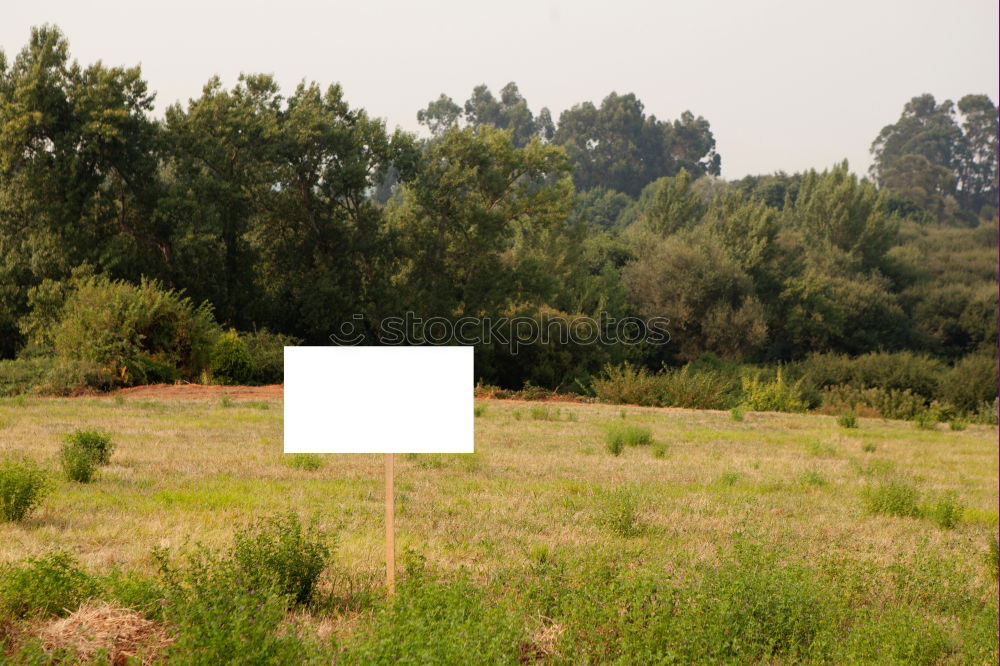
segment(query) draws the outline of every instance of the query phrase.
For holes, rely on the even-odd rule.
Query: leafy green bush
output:
[[[953,417],[949,422],[949,428],[953,431],[964,431],[968,425],[968,421],[964,419],[957,417]]]
[[[744,419],[744,410],[740,407],[737,406],[730,409],[730,417],[732,421],[737,422],[742,422]]]
[[[793,366],[794,371],[808,384],[819,389],[840,385],[847,385],[860,390],[874,388],[889,392],[910,391],[928,401],[937,398],[940,383],[946,371],[945,365],[940,361],[929,356],[906,351],[898,352],[877,352],[865,354],[852,358],[841,354],[833,353],[814,354]]]
[[[914,486],[897,479],[887,479],[874,486],[867,488],[864,493],[865,505],[868,512],[875,515],[887,515],[903,517],[921,517],[921,511],[919,505],[920,493]]]
[[[475,404],[474,409],[474,417],[478,418],[484,416],[486,412],[487,406],[482,403],[478,403],[480,404]]]
[[[927,401],[921,396],[907,389],[860,388],[850,385],[836,385],[823,388],[821,395],[821,404],[829,411],[856,411],[862,408],[868,408],[882,418],[908,420],[927,407]]]
[[[98,592],[98,585],[94,578],[79,568],[74,558],[66,552],[57,551],[35,558],[29,558],[23,564],[10,566],[0,571],[0,611],[8,617],[20,618],[29,617],[43,617],[71,613],[85,600]]]
[[[262,519],[237,532],[234,539],[233,556],[234,561],[248,579],[259,579],[263,585],[273,582],[278,590],[300,604],[307,604],[310,600],[320,576],[331,560],[331,537],[311,529],[303,529],[297,517],[292,513]]]
[[[615,404],[631,404],[647,406],[681,407],[700,409],[723,409],[731,407],[737,400],[738,389],[732,385],[731,379],[723,373],[710,370],[695,370],[690,364],[679,369],[664,368],[660,373],[652,374],[645,369],[626,363],[620,366],[605,366],[601,374],[592,381],[592,389],[600,401]]]
[[[997,357],[993,354],[973,354],[962,359],[942,377],[939,399],[965,413],[974,412],[983,403],[991,403],[997,399],[998,393]]]
[[[78,429],[72,433],[65,436],[66,442],[90,451],[99,465],[105,465],[110,462],[110,458],[114,450],[115,446],[111,439],[110,433],[93,430],[84,430]]]
[[[486,596],[463,577],[451,582],[434,582],[424,574],[410,574],[399,587],[395,598],[378,608],[368,629],[361,630],[336,663],[351,664],[514,664],[519,662],[519,648],[527,637],[518,618]]]
[[[926,409],[916,414],[914,418],[914,423],[917,428],[924,429],[934,429],[939,421],[939,415],[934,409]]]
[[[614,456],[619,456],[623,453],[624,447],[624,441],[620,438],[606,438],[606,447],[609,453]]]
[[[157,551],[164,596],[164,618],[175,630],[177,639],[165,650],[165,661],[204,666],[219,664],[265,664],[288,665],[306,663],[316,658],[316,647],[291,632],[284,622],[291,599],[280,591],[276,582],[267,582],[258,577],[248,577],[244,567],[237,565],[232,559],[216,555],[202,547],[186,556],[180,566],[171,565],[165,551]]]
[[[949,529],[954,528],[959,522],[964,512],[964,507],[958,499],[957,494],[953,491],[947,491],[940,496],[923,511],[924,515],[937,524],[940,528]]]
[[[666,457],[667,453],[667,445],[663,442],[658,441],[654,441],[652,449],[653,456],[656,458],[662,458]]]
[[[244,342],[236,331],[231,330],[219,336],[212,348],[210,359],[210,369],[214,380],[220,384],[237,385],[248,384],[252,382],[256,371],[253,360]]]
[[[623,446],[633,446],[648,445],[652,443],[652,431],[647,427],[619,422],[608,423],[605,428],[605,440],[609,450]]]
[[[299,454],[289,454],[284,456],[283,459],[286,465],[294,469],[299,469],[307,471],[315,471],[323,466],[323,460],[319,454],[301,453]]]
[[[278,333],[272,333],[265,328],[257,331],[242,333],[240,336],[250,357],[253,369],[252,382],[259,384],[271,384],[282,383],[284,377],[283,370],[284,346],[297,346],[303,343],[301,339]]]
[[[46,473],[30,460],[7,457],[0,461],[0,519],[7,521],[20,521],[26,518],[41,502],[48,488]]]
[[[840,426],[844,428],[850,429],[858,427],[857,422],[857,416],[853,413],[846,413],[838,416],[837,421]]]
[[[747,374],[742,378],[743,398],[743,407],[755,411],[804,412],[808,406],[802,397],[801,388],[801,380],[791,385],[785,381],[782,368],[779,366],[773,381],[766,381],[757,374]]]
[[[66,476],[71,481],[82,483],[89,483],[95,475],[99,462],[94,450],[75,442],[66,442],[61,446],[59,456],[61,465]]]
[[[181,378],[195,379],[208,362],[208,353],[218,332],[208,303],[196,306],[179,292],[165,288],[157,281],[143,279],[138,285],[101,276],[78,276],[64,284],[63,299],[58,307],[36,308],[23,324],[31,344],[38,350],[51,353],[61,361],[82,361],[96,364],[114,385],[137,384]]]

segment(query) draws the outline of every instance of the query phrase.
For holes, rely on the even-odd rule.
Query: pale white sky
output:
[[[588,0],[367,2],[288,0],[283,2],[188,0],[150,3],[139,0],[61,0],[22,2],[7,0],[0,23],[0,46],[11,59],[28,40],[30,26],[54,22],[68,35],[72,55],[83,63],[139,64],[157,97],[157,113],[172,102],[197,96],[208,77],[218,73],[228,86],[242,72],[272,72],[287,91],[302,79],[342,83],[350,103],[405,129],[417,130],[416,111],[443,91],[462,104],[475,85],[485,82],[496,93],[507,81],[516,81],[534,112],[547,105],[555,116],[576,102],[601,100],[609,91],[635,92],[655,116],[671,120],[687,109],[710,120],[722,157],[723,177],[827,167],[846,157],[855,171],[868,170],[868,147],[880,128],[896,119],[908,98],[924,92],[955,100],[970,92],[998,97],[998,9],[995,0],[968,0],[946,3],[935,0],[777,0],[653,2]]]

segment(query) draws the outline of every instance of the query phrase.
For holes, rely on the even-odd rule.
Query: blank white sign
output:
[[[376,347],[355,346],[351,347],[284,347],[284,452],[289,453],[473,453],[474,379],[472,347]]]

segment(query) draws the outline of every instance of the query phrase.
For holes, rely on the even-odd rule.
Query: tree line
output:
[[[516,387],[525,383],[564,388],[612,363],[628,361],[653,368],[681,364],[709,355],[740,362],[792,361],[816,353],[910,350],[950,360],[997,347],[996,197],[996,106],[982,94],[938,103],[929,95],[914,98],[874,140],[871,179],[852,174],[845,162],[820,171],[721,180],[721,161],[708,120],[687,111],[674,121],[657,119],[634,94],[611,93],[599,103],[581,102],[554,118],[546,108],[534,113],[513,82],[498,93],[478,85],[462,105],[443,94],[416,114],[430,136],[388,130],[385,122],[349,105],[340,86],[304,82],[287,94],[266,74],[244,74],[232,88],[212,77],[197,97],[153,117],[154,97],[138,68],[76,63],[57,27],[33,28],[28,44],[11,60],[0,52],[0,358],[40,353],[32,335],[40,312],[57,309],[75,275],[95,273],[137,285],[148,279],[212,306],[216,321],[241,331],[268,329],[318,345],[358,314],[372,340],[379,339],[378,321],[409,311],[425,317],[565,317],[667,317],[671,338],[669,345],[530,345],[515,356],[498,344],[477,348],[477,374],[485,381]]]

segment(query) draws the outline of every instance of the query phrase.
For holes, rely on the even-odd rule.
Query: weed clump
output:
[[[23,564],[7,568],[0,577],[0,612],[11,618],[45,617],[70,613],[78,607],[83,601],[97,593],[99,587],[95,579],[78,567],[75,559],[67,552],[57,551],[35,558],[29,558]]]
[[[837,420],[837,421],[840,426],[844,428],[851,429],[858,427],[856,413],[851,412],[840,415]]]
[[[309,453],[300,453],[298,454],[291,454],[284,457],[284,463],[290,468],[308,471],[315,471],[323,466],[323,461],[320,455]]]
[[[866,453],[870,453],[875,452],[876,448],[876,443],[869,441],[865,441],[862,445],[862,451]]]
[[[967,420],[961,418],[955,417],[949,421],[949,428],[953,431],[963,431],[967,428],[968,424]]]
[[[486,411],[486,405],[481,403],[474,406],[474,417],[481,417],[485,415]]]
[[[944,529],[952,529],[958,524],[964,512],[964,507],[958,499],[957,494],[953,491],[948,491],[939,497],[923,512],[926,516],[940,527]]]
[[[0,520],[16,522],[23,520],[40,504],[48,488],[46,473],[30,460],[9,458],[0,461]]]
[[[617,422],[611,422],[606,428],[606,441],[610,449],[613,441],[616,445],[627,446],[635,446],[648,445],[653,442],[651,430],[647,427]]]
[[[736,422],[740,422],[744,421],[744,411],[741,407],[733,407],[730,411],[730,417],[732,421]]]
[[[603,494],[598,520],[599,525],[616,535],[623,538],[633,537],[640,533],[638,510],[639,506],[639,501],[635,492],[627,488],[620,487]]]
[[[921,512],[919,505],[920,492],[913,486],[898,479],[892,479],[883,481],[874,487],[869,487],[864,494],[866,510],[872,515],[886,515],[902,517],[921,517]]]
[[[92,449],[78,443],[68,441],[61,446],[59,456],[61,466],[68,480],[80,483],[88,483],[92,481],[96,472],[99,463],[97,453]]]
[[[914,421],[915,426],[920,429],[934,429],[939,421],[938,413],[933,410],[923,410],[916,414]]]

